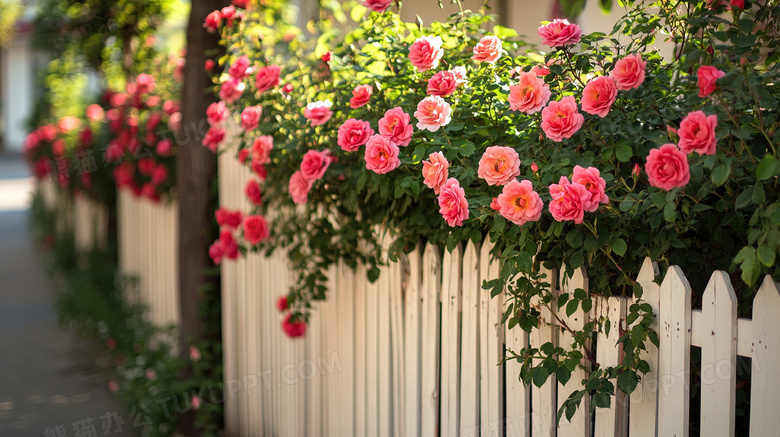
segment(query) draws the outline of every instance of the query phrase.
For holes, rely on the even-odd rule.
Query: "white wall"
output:
[[[18,35],[11,43],[0,51],[2,71],[2,88],[0,93],[2,97],[3,121],[5,128],[4,142],[5,150],[22,151],[25,137],[28,133],[25,124],[33,109],[34,103],[34,87],[35,81],[34,56],[29,46],[28,38],[22,35]]]

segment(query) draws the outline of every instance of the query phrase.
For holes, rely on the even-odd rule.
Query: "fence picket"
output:
[[[689,435],[690,372],[691,288],[679,266],[671,266],[668,271],[660,288],[659,324],[659,359],[658,416],[664,420],[659,421],[659,435],[674,437],[685,437]]]
[[[497,435],[501,433],[499,427],[503,425],[503,365],[499,365],[503,358],[503,330],[500,322],[502,314],[504,296],[503,292],[495,297],[491,298],[491,291],[482,289],[482,282],[498,278],[500,268],[498,260],[491,260],[490,252],[494,245],[488,241],[484,241],[480,251],[480,278],[479,285],[480,307],[480,419],[480,430],[483,435]]]
[[[390,265],[391,276],[390,274],[390,309],[392,344],[393,374],[392,372],[393,404],[393,425],[394,434],[401,434],[404,429],[404,384],[403,363],[405,363],[404,356],[404,302],[402,297],[403,291],[400,262],[395,262]]]
[[[392,372],[390,322],[390,292],[393,281],[391,277],[393,270],[388,266],[382,266],[379,280],[378,311],[377,320],[379,325],[378,336],[379,351],[378,355],[379,363],[378,387],[379,401],[379,437],[389,437],[393,435],[393,428],[392,405],[394,393],[391,389],[392,383]],[[356,281],[361,281],[365,278],[356,277]]]
[[[712,275],[703,296],[702,309],[702,323],[699,330],[703,333],[701,352],[701,434],[707,436],[733,436],[735,429],[736,387],[737,325],[737,299],[726,272],[716,271]]]
[[[599,298],[595,305],[597,317],[602,317],[609,321],[610,325],[609,335],[604,331],[597,333],[597,343],[596,358],[602,367],[616,366],[620,364],[622,348],[617,347],[617,340],[620,336],[621,324],[626,316],[626,299],[614,297],[608,298]],[[595,410],[595,427],[594,436],[599,437],[625,437],[627,433],[628,415],[628,399],[620,390],[616,390],[616,395],[611,401],[610,408],[600,408]],[[613,383],[617,387],[616,383],[613,379]]]
[[[442,301],[441,344],[441,398],[440,402],[441,420],[441,436],[458,436],[459,402],[460,336],[461,286],[461,273],[463,261],[463,248],[459,245],[451,252],[445,250],[442,265]]]
[[[590,396],[584,396],[576,412],[570,421],[561,419],[558,430],[558,437],[586,437],[590,435]],[[568,293],[571,299],[577,289],[581,289],[588,293],[589,289],[588,277],[583,266],[575,269],[571,277],[565,278],[565,272],[561,271],[560,286],[561,294]],[[583,389],[581,381],[588,376],[583,369],[577,368],[571,372],[571,376],[566,385],[558,383],[557,396],[558,408],[576,390]],[[574,331],[582,330],[584,326],[588,321],[588,314],[583,311],[578,310],[569,317],[562,308],[557,316]],[[568,332],[562,330],[559,335],[559,344],[565,348],[571,348],[574,342],[573,336]],[[583,358],[582,365],[588,365],[587,359]],[[586,347],[591,346],[586,343]]]
[[[366,352],[367,354],[366,321],[367,316],[366,305],[367,299],[366,295],[367,291],[366,287],[367,281],[359,280],[366,277],[366,269],[363,265],[358,265],[355,274],[358,279],[355,284],[355,295],[354,299],[355,311],[355,354],[354,358],[355,368],[355,406],[355,435],[369,435],[366,420],[367,391],[370,389],[366,384]]]
[[[537,437],[556,437],[557,391],[557,380],[552,374],[541,387],[532,386],[531,390],[532,402],[532,436]],[[529,336],[531,346],[537,348],[548,342],[558,346],[558,337],[556,329],[549,325],[553,320],[553,316],[547,307],[540,306],[541,317],[539,323],[539,327],[532,330]],[[556,272],[542,267],[540,273],[547,276],[542,280],[550,284],[550,290],[556,291]]]
[[[780,416],[777,412],[777,406],[780,401],[780,379],[777,375],[777,365],[780,361],[780,286],[767,274],[754,299],[752,320],[754,344],[752,357],[750,436],[762,436],[775,435],[780,427]]]
[[[353,354],[355,349],[354,338],[355,309],[354,304],[354,283],[363,279],[356,278],[353,271],[343,261],[339,261],[338,270],[339,304],[338,308],[339,332],[339,346],[337,350],[340,356],[343,370],[335,375],[339,381],[339,388],[341,392],[342,402],[337,410],[341,416],[342,430],[342,436],[348,437],[354,435],[355,422],[354,417],[355,394],[354,385],[354,361]],[[374,347],[370,343],[368,358],[376,362],[377,354],[372,352],[376,347],[377,325],[376,327],[377,301],[376,283],[373,288],[369,300],[372,307],[367,313],[374,321],[369,330],[369,334],[374,340]]]
[[[424,251],[422,263],[422,281],[420,297],[421,301],[421,332],[422,336],[421,351],[421,405],[422,409],[421,430],[421,436],[435,435],[439,427],[439,380],[440,324],[439,301],[442,282],[441,277],[441,262],[438,247],[428,244]]]
[[[422,263],[419,246],[407,256],[409,267],[409,276],[405,299],[404,323],[405,333],[404,337],[405,347],[404,381],[405,413],[405,436],[410,437],[419,436],[421,429],[421,380],[420,368],[421,346],[420,295]]]
[[[629,435],[641,437],[655,437],[657,429],[658,398],[657,394],[658,384],[658,347],[647,341],[647,350],[640,355],[649,365],[650,371],[643,376],[630,398],[630,408]],[[660,286],[653,281],[658,274],[658,266],[649,258],[645,258],[636,281],[641,285],[643,291],[641,299],[652,307],[653,313],[657,316],[650,327],[660,334],[659,322],[660,296]]]
[[[462,310],[462,325],[460,365],[460,420],[458,433],[453,435],[479,435],[474,431],[479,429],[480,417],[480,403],[479,330],[480,302],[479,257],[476,247],[473,242],[469,240],[463,255]]]
[[[526,387],[519,377],[522,364],[516,360],[510,360],[505,363],[506,381],[506,437],[524,437],[530,435],[530,413],[531,391],[530,387]],[[508,322],[505,326],[505,332],[507,355],[511,351],[520,355],[522,349],[528,347],[528,333],[518,326],[508,329]]]

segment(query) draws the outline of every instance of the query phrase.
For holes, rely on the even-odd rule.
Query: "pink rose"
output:
[[[745,1],[746,0],[731,0],[730,3],[731,9],[734,10],[735,8],[738,9],[744,9]]]
[[[219,265],[224,255],[224,248],[221,243],[219,239],[212,243],[209,247],[208,252],[210,258],[215,265]]]
[[[221,245],[224,250],[224,256],[230,259],[237,259],[239,254],[238,245],[234,238],[232,233],[228,230],[224,230],[220,232],[220,238],[219,240]]]
[[[572,179],[572,183],[583,185],[589,193],[589,198],[582,203],[586,212],[595,212],[598,208],[600,204],[609,204],[609,199],[605,192],[606,186],[606,182],[600,175],[599,170],[594,167],[590,167],[586,169],[578,165],[574,167]]]
[[[428,81],[427,93],[428,95],[445,96],[453,94],[457,88],[459,81],[458,79],[452,71],[439,71]]]
[[[422,130],[426,129],[432,132],[436,132],[441,127],[448,124],[451,120],[451,107],[444,99],[438,96],[428,96],[418,103],[416,112],[414,114],[418,121],[416,127]]]
[[[332,116],[332,112],[330,108],[333,104],[328,100],[323,101],[310,102],[304,110],[304,116],[311,121],[311,126],[314,127],[325,124]]]
[[[466,75],[467,77],[467,71],[465,67],[461,66],[455,66],[451,71],[455,77],[458,82],[459,85],[467,82]]]
[[[91,104],[87,109],[86,114],[89,121],[101,121],[104,117],[104,110],[100,105],[96,104]]]
[[[531,165],[531,171],[535,173],[539,171],[539,167],[538,166],[534,161]]]
[[[498,199],[496,198],[492,198],[492,200],[490,204],[490,208],[493,210],[498,211],[500,210],[500,207],[498,203]]]
[[[267,171],[265,168],[264,164],[257,160],[252,160],[251,164],[251,170],[261,181],[265,181],[267,178]]]
[[[169,175],[167,168],[162,164],[155,167],[151,175],[151,180],[152,184],[157,185],[161,184],[166,181]]]
[[[236,211],[232,211],[225,208],[220,208],[215,211],[215,216],[218,226],[230,228],[237,229],[240,225],[243,219],[243,216],[241,212],[237,210]]]
[[[523,72],[520,76],[518,85],[510,86],[510,90],[508,98],[511,110],[518,111],[529,114],[537,112],[543,108],[550,99],[551,93],[549,86],[539,77],[536,74]]]
[[[521,162],[518,153],[510,147],[500,146],[492,146],[487,148],[479,162],[478,172],[478,176],[486,181],[490,185],[504,185],[520,174],[519,166]]]
[[[465,191],[461,188],[457,179],[453,178],[449,178],[442,186],[438,198],[438,203],[440,207],[440,212],[449,226],[453,227],[462,225],[463,221],[469,218],[468,202],[465,197]]]
[[[243,226],[244,232],[244,239],[251,244],[256,244],[266,239],[270,236],[266,219],[259,215],[255,215],[251,216],[247,216],[244,220]]]
[[[634,166],[632,169],[632,176],[637,177],[641,175],[641,168],[638,163],[637,165],[636,162]]]
[[[646,61],[642,60],[641,54],[632,54],[622,58],[615,63],[611,76],[615,81],[618,90],[629,90],[633,88],[638,88],[643,82],[645,78],[645,73]]]
[[[286,296],[280,296],[277,300],[277,304],[276,306],[278,311],[281,312],[285,311],[288,307],[288,301]]]
[[[156,147],[156,151],[157,155],[162,156],[169,156],[171,152],[172,148],[172,139],[164,139],[159,141]]]
[[[273,137],[266,135],[255,138],[251,148],[252,158],[253,162],[257,162],[257,163],[262,165],[270,163],[270,154],[273,147]]]
[[[411,46],[409,50],[409,57],[410,61],[420,72],[437,67],[443,55],[442,40],[440,36],[420,36]]]
[[[222,20],[222,16],[219,10],[215,10],[207,15],[203,27],[208,31],[213,33],[217,32]]]
[[[191,406],[193,410],[198,410],[200,407],[202,402],[200,397],[196,395],[197,396],[192,396],[191,401]]]
[[[493,63],[501,57],[502,49],[502,42],[498,37],[489,35],[490,36],[484,36],[473,49],[473,54],[472,59],[479,63],[484,62]]]
[[[399,146],[407,146],[411,140],[413,128],[410,124],[410,116],[403,111],[400,107],[396,107],[385,112],[384,117],[378,121],[379,133],[381,135]]]
[[[221,12],[222,18],[226,20],[226,26],[230,27],[233,25],[233,21],[237,18],[239,19],[243,16],[236,11],[235,7],[229,6],[221,9],[220,14]]]
[[[580,41],[581,35],[581,28],[576,24],[569,23],[566,19],[555,19],[554,21],[546,25],[540,26],[538,29],[538,35],[543,39],[542,43],[552,47],[556,47],[574,44]]]
[[[204,146],[208,147],[211,151],[216,153],[218,146],[221,144],[225,137],[226,132],[225,129],[217,127],[211,127],[207,132],[202,142]]]
[[[713,155],[716,151],[717,140],[715,130],[717,123],[717,115],[713,115],[707,116],[703,111],[695,111],[688,114],[682,121],[678,130],[679,140],[678,144],[680,149],[683,153],[688,154],[694,151],[701,155]]]
[[[604,76],[599,76],[590,80],[585,87],[583,91],[581,103],[584,112],[604,118],[609,112],[613,103],[615,102],[617,95],[617,88],[614,79]]]
[[[237,156],[238,161],[242,164],[244,164],[249,156],[251,152],[249,149],[245,148],[239,150]]]
[[[262,107],[258,105],[259,106],[251,106],[244,109],[241,115],[241,124],[242,128],[246,131],[250,131],[256,129],[258,126],[259,122],[262,112]]]
[[[311,189],[311,182],[304,177],[301,171],[296,171],[291,177],[288,186],[288,190],[294,203],[299,204],[303,204],[307,202],[309,190]]]
[[[502,193],[497,198],[499,214],[513,223],[520,226],[528,222],[538,221],[541,216],[543,206],[543,202],[538,193],[533,190],[533,186],[531,182],[527,180],[520,181],[513,180],[503,187]]]
[[[650,185],[667,191],[673,188],[686,186],[690,179],[690,175],[689,166],[686,154],[680,150],[673,144],[666,144],[657,149],[652,149],[649,154],[645,168],[648,175]]]
[[[399,167],[400,165],[400,160],[398,157],[400,151],[397,145],[381,135],[373,135],[366,144],[364,158],[366,162],[366,168],[378,174],[385,174]]]
[[[559,142],[564,139],[573,136],[581,127],[584,121],[583,115],[578,112],[577,104],[573,96],[567,96],[559,101],[554,101],[542,110],[542,121],[541,126],[547,137],[554,141]]]
[[[263,67],[259,69],[255,77],[255,85],[259,94],[260,94],[278,85],[280,81],[280,66],[276,65],[268,65],[270,66]]]
[[[353,89],[352,94],[353,96],[350,100],[350,108],[355,109],[359,108],[365,105],[369,102],[373,92],[372,86],[367,84],[362,85],[358,85]]]
[[[712,93],[717,88],[716,80],[725,76],[726,73],[711,66],[701,66],[697,71],[699,93],[699,97],[704,97]]]
[[[244,9],[247,9],[250,4],[250,0],[233,0],[232,2],[233,6]]]
[[[382,12],[386,9],[392,4],[393,0],[364,0],[363,5],[368,8],[375,12]]]
[[[236,79],[231,77],[226,80],[222,85],[219,93],[220,99],[228,103],[232,103],[238,99],[242,95],[246,85],[242,82]]]
[[[548,67],[543,65],[537,65],[533,67],[532,68],[529,72],[538,76],[544,76],[549,75],[550,71]]]
[[[554,219],[559,222],[570,220],[577,224],[581,224],[584,218],[585,204],[590,198],[590,194],[584,186],[580,184],[571,184],[565,176],[561,176],[559,184],[552,184],[549,188],[552,199],[549,205],[549,210]]]
[[[57,125],[60,131],[64,133],[67,133],[78,128],[81,124],[81,120],[74,116],[63,116],[58,120]]]
[[[247,56],[244,55],[238,58],[230,67],[227,73],[232,77],[238,80],[241,80],[248,76],[252,74],[253,69]]]
[[[344,151],[351,152],[357,151],[359,147],[365,144],[374,133],[369,122],[355,119],[348,119],[338,128],[338,138],[337,143]]]
[[[215,61],[211,59],[207,59],[205,62],[204,67],[205,71],[212,71],[215,66]]]
[[[282,323],[282,328],[286,335],[291,338],[295,338],[304,336],[306,331],[306,325],[305,321],[294,321],[293,317],[291,312],[284,320]]]
[[[332,160],[332,158],[326,149],[326,151],[321,151],[309,150],[303,157],[300,170],[304,178],[312,182],[319,179],[323,176]]]
[[[423,166],[422,171],[425,185],[434,190],[435,194],[439,194],[441,188],[447,180],[449,163],[442,152],[434,152],[429,155],[429,160],[422,162]]]
[[[253,205],[258,206],[262,204],[262,192],[260,187],[257,181],[253,179],[250,179],[245,188],[245,194],[247,198]]]

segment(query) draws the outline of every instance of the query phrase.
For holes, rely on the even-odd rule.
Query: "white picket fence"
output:
[[[58,231],[68,230],[73,233],[74,240],[76,249],[82,252],[88,251],[95,247],[105,247],[108,240],[108,228],[109,224],[108,209],[103,205],[81,194],[73,196],[63,194],[54,180],[46,178],[38,181],[38,191],[42,198],[44,206],[48,209],[57,211],[57,224]]]
[[[120,189],[117,194],[117,229],[119,268],[122,273],[137,279],[135,286],[128,290],[128,297],[148,306],[150,320],[158,326],[163,327],[173,324],[177,325],[180,320],[178,266],[178,204],[174,201],[157,203],[142,197],[136,197],[130,190]]]
[[[329,273],[328,301],[316,306],[304,339],[288,340],[280,329],[282,317],[275,308],[276,299],[285,293],[294,277],[282,251],[268,258],[253,253],[237,262],[225,262],[222,273],[226,436],[235,436],[626,436],[689,436],[690,346],[702,347],[701,436],[734,436],[735,430],[736,355],[752,357],[750,436],[772,436],[780,434],[780,415],[775,412],[780,390],[780,290],[768,276],[755,296],[753,320],[736,318],[736,298],[726,273],[715,272],[705,292],[703,310],[691,310],[691,287],[678,267],[671,268],[660,286],[653,282],[657,268],[647,259],[637,279],[644,289],[643,299],[652,305],[661,346],[645,355],[652,368],[629,399],[615,398],[610,409],[596,409],[595,418],[590,417],[587,397],[572,421],[554,425],[557,408],[577,386],[583,372],[575,372],[566,387],[551,379],[540,388],[523,386],[518,379],[519,363],[499,364],[505,347],[518,351],[526,345],[540,346],[548,341],[566,346],[572,342],[567,333],[543,324],[528,335],[518,328],[508,331],[499,323],[504,304],[503,294],[492,299],[481,287],[482,280],[497,278],[498,264],[489,258],[490,243],[478,247],[471,243],[441,257],[436,246],[419,247],[400,262],[384,267],[377,283],[368,283],[363,267],[353,271],[341,264]],[[247,210],[242,190],[250,175],[228,153],[219,159],[221,205]],[[564,318],[575,329],[593,317],[608,317],[614,326],[624,323],[628,300],[615,297],[598,301],[589,314]],[[598,334],[595,359],[606,366],[618,363],[620,351],[615,345],[619,329],[612,329],[609,336]],[[572,278],[551,284],[555,293],[589,288],[585,269],[578,269]],[[542,314],[550,322],[552,314]]]

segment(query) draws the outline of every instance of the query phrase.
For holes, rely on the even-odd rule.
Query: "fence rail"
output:
[[[367,283],[362,266],[354,272],[341,263],[329,272],[328,301],[317,304],[304,340],[287,340],[279,327],[282,317],[275,309],[274,300],[285,293],[294,276],[282,253],[266,258],[256,254],[223,267],[223,321],[227,435],[332,436],[626,436],[689,436],[691,345],[702,348],[701,436],[734,436],[735,428],[736,355],[752,358],[750,436],[770,436],[780,430],[780,415],[774,414],[780,391],[780,378],[775,370],[780,359],[780,290],[768,276],[755,296],[753,320],[736,319],[736,298],[727,274],[715,271],[705,291],[702,310],[691,309],[691,289],[682,271],[672,266],[660,286],[654,282],[658,270],[648,258],[637,279],[644,289],[643,299],[652,305],[661,344],[644,355],[652,368],[629,399],[618,397],[609,409],[597,409],[591,418],[586,400],[570,423],[565,421],[556,427],[555,412],[583,376],[575,373],[566,387],[551,379],[540,388],[524,386],[518,379],[519,363],[498,364],[506,347],[515,350],[550,342],[563,345],[572,343],[568,334],[543,323],[529,335],[517,328],[506,331],[500,322],[505,297],[492,298],[479,284],[498,275],[498,264],[489,258],[489,242],[479,247],[470,242],[466,246],[443,254],[434,246],[421,247],[407,255],[403,261],[383,267],[377,283]],[[220,158],[220,203],[227,208],[247,208],[242,192],[249,175],[228,153]],[[590,318],[606,317],[625,327],[626,308],[633,302],[624,298],[613,297],[598,300],[589,314],[576,314],[566,320],[570,326],[582,326]],[[614,329],[598,335],[595,360],[604,365],[617,364],[621,351],[615,347],[619,330]],[[552,293],[588,287],[587,272],[580,267],[568,281],[551,281]],[[560,279],[557,272],[548,271],[548,278]],[[543,312],[542,317],[549,323],[553,315]]]

